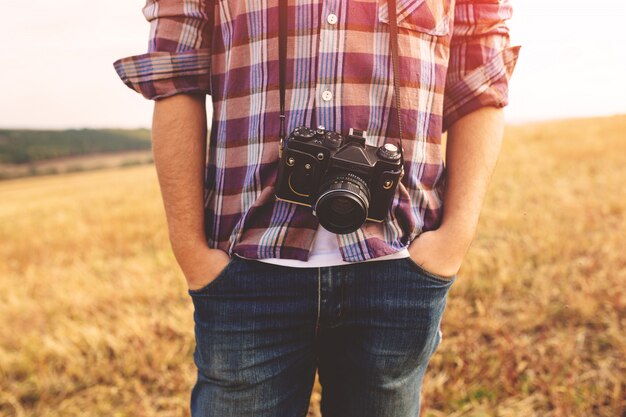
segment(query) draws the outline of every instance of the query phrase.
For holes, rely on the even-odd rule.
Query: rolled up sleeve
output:
[[[113,63],[115,70],[120,78],[128,87],[141,94],[147,99],[156,100],[180,93],[210,94],[211,35],[213,28],[213,2],[209,0],[147,0],[142,10],[145,17],[150,24],[149,46],[147,53],[120,58]]]
[[[462,117],[484,106],[503,107],[508,104],[508,85],[518,58],[520,46],[510,47],[509,31],[506,21],[512,17],[512,7],[509,0],[458,0],[456,4],[452,38],[450,48],[450,57],[446,81],[443,116],[443,130],[445,131]]]

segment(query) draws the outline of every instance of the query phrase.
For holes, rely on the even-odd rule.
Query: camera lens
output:
[[[331,232],[339,234],[345,234],[354,232],[364,223],[367,218],[370,194],[366,183],[362,179],[355,175],[347,173],[339,175],[330,179],[320,189],[319,196],[314,206],[315,213],[318,218],[321,225],[326,229]]]
[[[352,200],[346,197],[341,196],[334,199],[331,203],[331,209],[336,213],[340,215],[346,215],[351,213],[355,210],[355,206]]]

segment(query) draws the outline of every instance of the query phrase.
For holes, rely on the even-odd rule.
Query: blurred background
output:
[[[194,347],[192,309],[183,279],[169,247],[166,224],[150,150],[151,103],[121,84],[112,66],[114,59],[146,52],[149,26],[141,13],[143,1],[112,0],[105,7],[76,0],[44,1],[0,2],[0,165],[0,416],[187,416],[189,391],[196,377],[191,356]],[[452,290],[442,326],[444,338],[430,365],[424,387],[423,416],[626,416],[626,255],[622,249],[626,232],[624,183],[626,179],[626,3],[619,1],[514,0],[514,17],[510,22],[512,44],[524,45],[511,84],[504,147],[483,209],[480,228]],[[317,416],[321,389],[317,383],[311,399],[310,416]]]
[[[67,128],[100,127],[126,128],[149,127],[152,103],[126,88],[117,77],[111,63],[116,59],[145,52],[148,44],[148,24],[141,13],[142,1],[111,0],[106,8],[89,9],[80,0],[63,0],[52,3],[41,0],[33,0],[26,2],[2,2],[0,12],[5,18],[0,28],[3,41],[0,63],[2,69],[0,105],[0,128]],[[514,17],[510,22],[512,43],[524,45],[511,87],[511,103],[507,111],[507,119],[513,123],[559,118],[582,117],[626,113],[626,82],[622,81],[626,70],[624,17],[626,13],[626,4],[619,0],[601,0],[592,4],[582,0],[556,0],[548,2],[537,0],[513,1]]]

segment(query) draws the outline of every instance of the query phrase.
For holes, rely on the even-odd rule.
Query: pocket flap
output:
[[[449,12],[450,0],[396,0],[398,27],[404,28],[421,32],[436,36],[440,36],[447,35],[450,30],[450,19]],[[378,13],[379,22],[389,23],[388,3],[387,0],[379,0]]]

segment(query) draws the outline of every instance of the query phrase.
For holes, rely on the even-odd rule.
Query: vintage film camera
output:
[[[401,154],[397,146],[389,143],[377,147],[366,144],[366,131],[351,128],[347,136],[328,130],[323,126],[313,129],[303,126],[299,126],[293,130],[285,140],[282,147],[275,192],[277,199],[312,207],[313,214],[317,216],[321,225],[330,232],[341,234],[353,233],[367,220],[381,222],[385,220],[393,200],[396,188],[403,175],[403,166]]]

